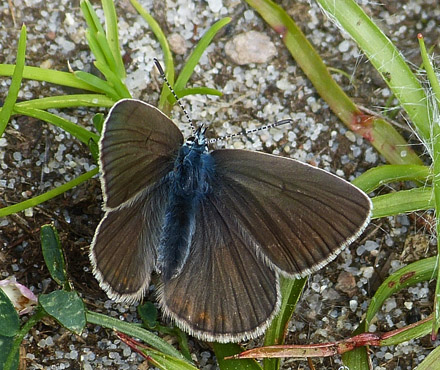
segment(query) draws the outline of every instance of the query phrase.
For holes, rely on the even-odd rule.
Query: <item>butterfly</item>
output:
[[[306,276],[326,265],[361,234],[369,222],[372,204],[368,196],[350,183],[328,172],[296,160],[254,151],[231,149],[207,150],[206,126],[201,125],[186,142],[177,126],[157,108],[140,100],[124,99],[114,105],[104,123],[102,136],[99,143],[101,176],[105,215],[97,227],[91,246],[90,257],[95,277],[108,296],[117,301],[133,303],[142,299],[149,286],[152,272],[161,273],[161,282],[158,288],[158,300],[163,312],[185,331],[203,341],[236,342],[262,335],[279,310],[281,300],[279,282],[280,275],[290,278]]]

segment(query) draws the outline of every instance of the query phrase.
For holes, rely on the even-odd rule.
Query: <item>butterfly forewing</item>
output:
[[[156,108],[146,103],[137,100],[125,99],[115,104],[104,124],[102,138],[100,142],[100,162],[102,174],[102,186],[104,194],[105,205],[107,209],[115,208],[128,201],[132,201],[138,194],[157,182],[173,169],[173,163],[178,150],[183,142],[183,137],[179,129],[169,118]]]
[[[242,234],[234,215],[223,205],[222,199],[212,194],[201,203],[196,218],[196,228],[192,240],[190,256],[179,275],[171,280],[164,282],[159,295],[161,304],[166,314],[172,317],[180,327],[202,340],[224,342],[237,341],[258,336],[263,333],[266,327],[277,311],[280,303],[278,288],[278,279],[276,273],[259,258],[256,252],[255,245]]]
[[[364,230],[370,218],[371,202],[363,192],[344,180],[327,172],[303,163],[290,159],[261,153],[242,150],[216,150],[210,154],[214,157],[217,179],[213,187],[226,206],[258,246],[260,251],[268,263],[287,276],[295,277],[307,275],[334,259],[338,253]]]

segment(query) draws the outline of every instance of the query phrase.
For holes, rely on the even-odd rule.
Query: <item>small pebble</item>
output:
[[[239,65],[243,65],[253,63],[267,63],[277,52],[276,47],[275,46],[267,35],[256,31],[250,31],[238,35],[226,43],[225,50],[226,55],[235,63]]]

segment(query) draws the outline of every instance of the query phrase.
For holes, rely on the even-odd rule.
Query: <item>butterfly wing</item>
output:
[[[141,101],[132,99],[125,99],[116,103],[111,110],[104,124],[102,136],[100,142],[100,165],[102,174],[101,181],[106,209],[112,209],[132,200],[143,191],[160,180],[173,169],[174,159],[183,142],[183,137],[179,129],[168,117],[155,107]]]
[[[184,330],[204,341],[217,341],[222,342],[237,341],[261,335],[279,309],[280,297],[277,273],[267,266],[257,255],[255,245],[242,233],[235,217],[225,206],[215,193],[211,193],[201,203],[196,215],[195,230],[192,239],[190,255],[178,276],[164,282],[159,292],[159,299],[164,312],[169,316]]]
[[[183,141],[182,134],[172,121],[155,107],[137,100],[125,99],[115,104],[104,124],[100,147],[101,182],[104,195],[106,213],[97,229],[91,246],[90,255],[94,274],[101,286],[111,298],[120,301],[134,302],[142,297],[149,284],[151,273],[155,267],[156,253],[164,218],[169,186],[165,176],[172,170],[174,159]]]
[[[117,301],[130,302],[135,302],[141,299],[149,285],[151,274],[155,268],[156,254],[156,249],[158,245],[165,211],[168,192],[168,185],[164,180],[152,189],[151,187],[128,206],[110,210],[106,212],[97,229],[91,246],[90,257],[93,268],[93,272],[101,287],[109,297]]]
[[[284,275],[291,277],[305,276],[319,269],[335,258],[342,249],[358,237],[369,222],[372,205],[367,195],[357,188],[344,180],[325,171],[295,160],[267,154],[242,150],[217,150],[211,153],[214,159],[217,177],[214,187],[216,193],[220,195],[226,208],[235,215],[240,225],[255,242],[268,264]]]

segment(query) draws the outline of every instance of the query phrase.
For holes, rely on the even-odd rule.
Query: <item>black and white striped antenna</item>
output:
[[[159,73],[165,82],[167,86],[175,98],[180,107],[183,111],[188,121],[192,131],[194,135],[196,131],[193,122],[188,113],[183,105],[172,87],[167,79],[164,71],[161,65],[157,59],[153,58],[155,64],[157,69],[158,69]]]
[[[230,139],[239,136],[246,135],[269,129],[275,127],[289,123],[291,123],[294,121],[291,119],[285,119],[276,122],[272,124],[262,126],[257,128],[244,131],[244,132],[226,135],[224,136],[220,136],[216,138],[208,139],[208,143],[212,144],[218,141],[222,141]]]
[[[272,124],[262,126],[257,128],[244,131],[244,132],[226,135],[215,138],[209,139],[208,142],[210,144],[215,143],[218,141],[222,141],[230,139],[239,136],[246,135],[258,132],[263,130],[267,130],[271,128],[280,126],[288,123],[292,123],[294,121],[291,119],[285,119],[276,122]],[[196,130],[194,126],[193,122],[177,95],[167,79],[164,71],[161,65],[157,59],[153,58],[155,64],[161,76],[165,82],[167,86],[175,98],[180,107],[183,111],[186,116],[192,130],[193,134],[195,134]]]

